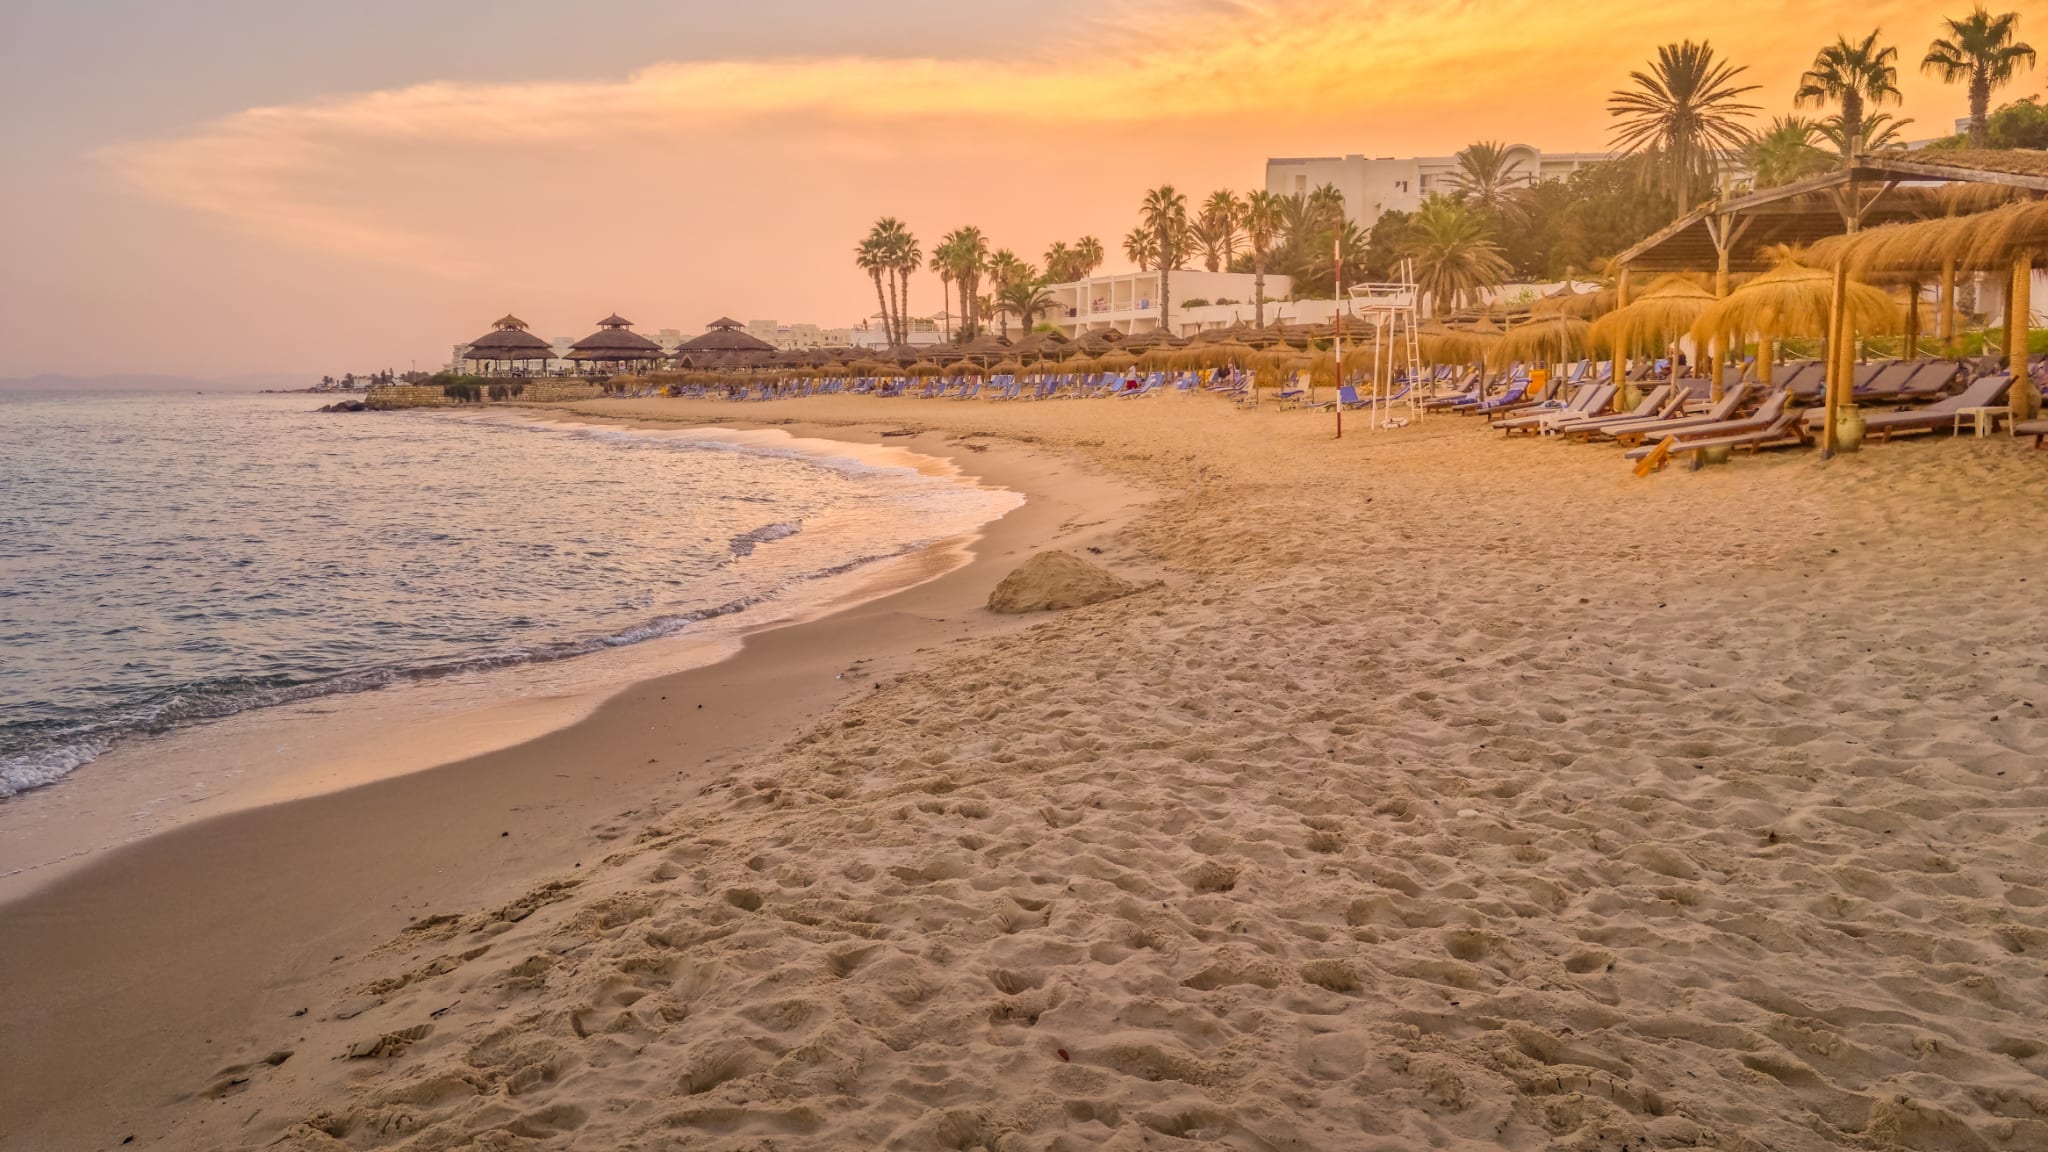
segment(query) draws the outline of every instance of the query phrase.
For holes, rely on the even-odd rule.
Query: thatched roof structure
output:
[[[1705,204],[1616,257],[1618,265],[1644,271],[1715,270],[1725,248],[1730,271],[1766,271],[1777,262],[1769,250],[1784,245],[1803,247],[1849,231],[1852,219],[1859,230],[1950,216],[2017,195],[2048,195],[2048,153],[2015,149],[1867,153],[1834,171],[1782,186]]]
[[[1703,346],[1716,338],[1739,342],[1754,334],[1770,339],[1788,336],[1824,336],[1829,326],[1834,296],[1834,277],[1830,271],[1787,262],[1747,283],[1707,309],[1694,323],[1690,335]],[[1883,290],[1851,279],[1845,294],[1851,323],[1857,332],[1884,331],[1896,326],[1899,311],[1890,296]]]
[[[509,314],[493,324],[493,330],[470,344],[464,358],[473,361],[524,361],[552,359],[555,354],[550,343],[528,332],[526,323],[513,315]]]
[[[605,362],[655,360],[662,359],[665,354],[656,342],[629,330],[631,323],[615,313],[599,322],[599,330],[572,345],[568,358],[582,362]]]
[[[1688,334],[1703,314],[1718,302],[1713,293],[1684,275],[1675,274],[1662,277],[1641,297],[1595,321],[1588,332],[1595,344],[1628,352],[1641,351],[1660,356],[1669,344]]]
[[[1088,356],[1099,356],[1114,350],[1119,347],[1122,342],[1121,334],[1113,330],[1093,330],[1078,337],[1073,343],[1076,351]]]
[[[708,325],[705,333],[679,345],[677,351],[679,355],[706,353],[734,353],[771,354],[776,351],[775,346],[741,330],[742,326],[730,319],[722,318]]]

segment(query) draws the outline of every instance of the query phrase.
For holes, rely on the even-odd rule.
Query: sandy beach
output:
[[[751,405],[647,399],[568,406],[578,419],[757,426],[915,448],[1030,496],[947,575],[813,622],[753,635],[734,659],[633,687],[571,726],[515,747],[406,776],[199,822],[121,849],[0,910],[0,1149],[1168,1149],[2043,1149],[2048,1128],[2048,457],[2005,438],[1892,443],[1821,466],[1805,451],[1635,480],[1615,450],[1491,436],[1468,418],[1331,440],[1331,419],[1188,398],[993,404],[841,397]],[[1046,616],[998,618],[979,607],[1004,573],[1045,547],[1069,549],[1147,587],[1129,598]]]

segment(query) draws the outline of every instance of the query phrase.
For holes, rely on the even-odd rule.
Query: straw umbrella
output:
[[[1761,382],[1769,384],[1773,342],[1785,336],[1824,335],[1830,327],[1835,290],[1833,273],[1787,260],[1745,284],[1707,310],[1695,322],[1690,335],[1700,345],[1716,339],[1738,349],[1752,333],[1758,337],[1758,375]],[[1853,326],[1860,331],[1876,331],[1892,326],[1896,310],[1886,291],[1852,279],[1846,286],[1845,298]]]
[[[1587,292],[1579,292],[1571,281],[1567,281],[1560,291],[1533,301],[1528,309],[1532,318],[1555,316],[1568,316],[1590,321],[1617,307],[1617,293],[1613,287],[1603,287]]]
[[[1887,226],[1816,243],[1810,255],[1817,262],[1835,266],[1838,278],[1874,269],[1924,269],[1942,267],[1946,278],[1958,266],[2010,274],[2010,289],[2007,294],[2006,349],[2013,382],[2008,401],[2016,419],[2032,418],[2040,409],[2040,393],[2028,375],[2029,292],[2034,258],[2048,248],[2048,201],[2023,201],[1971,215]]]
[[[1618,360],[1631,350],[1649,350],[1653,358],[1670,344],[1689,334],[1699,317],[1717,302],[1713,293],[1688,276],[1672,273],[1656,281],[1641,297],[1595,320],[1588,333],[1594,343],[1615,349]],[[1634,387],[1625,381],[1619,381],[1615,410],[1624,410],[1638,402]],[[1674,383],[1678,375],[1677,355],[1672,356],[1671,369]]]
[[[1553,312],[1533,318],[1508,330],[1498,341],[1498,355],[1504,358],[1540,361],[1553,364],[1564,362],[1589,351],[1591,346],[1589,335],[1591,325],[1588,320],[1563,312]]]

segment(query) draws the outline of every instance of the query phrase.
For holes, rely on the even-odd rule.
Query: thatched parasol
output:
[[[938,377],[944,375],[945,369],[940,365],[931,361],[918,361],[904,368],[903,374],[910,377],[924,379]]]
[[[1438,323],[1431,323],[1417,329],[1417,344],[1424,357],[1433,363],[1446,364],[1480,363],[1486,361],[1500,337],[1482,335],[1469,328],[1457,329]]]
[[[1569,361],[1587,353],[1592,345],[1589,336],[1591,324],[1588,320],[1566,313],[1554,313],[1536,317],[1507,331],[1497,343],[1498,355],[1505,358],[1554,363]]]
[[[1659,278],[1642,297],[1594,321],[1589,334],[1594,343],[1626,352],[1646,351],[1655,356],[1662,355],[1669,343],[1688,334],[1701,315],[1717,302],[1714,294],[1691,278],[1679,273]]]
[[[1135,366],[1138,358],[1128,352],[1114,351],[1105,354],[1095,359],[1096,370],[1106,372],[1120,372]]]
[[[1689,333],[1698,345],[1719,339],[1729,346],[1740,346],[1753,334],[1759,338],[1758,365],[1760,382],[1770,383],[1771,342],[1786,336],[1825,336],[1829,329],[1834,299],[1834,275],[1830,271],[1787,261],[1756,277],[1701,313]],[[1846,283],[1845,298],[1855,331],[1886,331],[1896,325],[1897,311],[1888,292],[1853,279]]]
[[[1613,287],[1603,287],[1587,292],[1581,292],[1568,280],[1559,291],[1531,302],[1528,311],[1532,317],[1568,316],[1591,320],[1613,310],[1616,306],[1617,294]]]

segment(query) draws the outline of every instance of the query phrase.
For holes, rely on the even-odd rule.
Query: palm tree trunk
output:
[[[950,274],[942,272],[942,302],[944,306],[943,311],[951,312],[951,279]],[[944,338],[947,343],[951,342],[951,318],[949,314],[944,321]]]
[[[1253,254],[1254,264],[1255,326],[1260,328],[1264,327],[1265,277],[1265,252],[1256,247]]]
[[[1972,148],[1982,148],[1988,146],[1988,106],[1990,94],[1990,79],[1979,70],[1973,70],[1970,86],[1970,114],[1969,143]]]
[[[883,270],[878,267],[872,273],[880,309],[881,316],[885,327],[885,336],[888,332],[889,318],[889,308],[883,284]]]
[[[1843,101],[1842,129],[1843,133],[1842,152],[1845,157],[1852,157],[1860,151],[1861,141],[1862,103],[1860,95],[1852,91],[1844,94]]]

